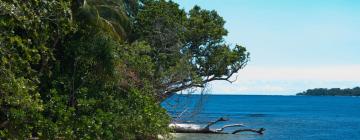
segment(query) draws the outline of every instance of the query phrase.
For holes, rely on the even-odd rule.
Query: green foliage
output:
[[[323,88],[310,89],[306,91],[297,94],[297,95],[314,96],[360,96],[360,87],[354,87],[356,88],[348,89],[333,88],[329,89]]]
[[[210,11],[201,9],[199,6],[195,6],[194,8],[189,11],[189,18],[187,23],[186,24],[188,31],[186,35],[187,41],[189,43],[191,51],[199,51],[199,46],[209,44],[213,44],[222,43],[223,41],[223,36],[227,35],[228,31],[223,27],[225,23],[225,22],[222,17],[218,15],[216,11]]]
[[[70,2],[62,1],[31,1],[25,2],[7,1],[1,3],[1,11],[0,26],[1,30],[0,39],[0,61],[0,90],[1,98],[0,102],[1,108],[0,115],[0,138],[21,139],[35,137],[43,139],[68,138],[73,139],[134,139],[140,137],[148,138],[168,132],[167,127],[169,119],[165,111],[153,99],[148,91],[154,91],[145,86],[146,82],[142,82],[142,90],[137,89],[136,82],[126,79],[126,74],[118,71],[135,71],[139,74],[145,75],[149,72],[145,68],[152,69],[152,63],[147,63],[148,56],[141,55],[149,48],[145,43],[121,44],[124,35],[117,30],[113,32],[112,28],[116,25],[127,26],[124,21],[108,24],[112,16],[105,13],[99,13],[105,8],[98,8],[96,4],[80,7],[74,14],[70,9]],[[126,81],[131,84],[121,87],[121,81]]]
[[[71,21],[71,11],[68,10],[69,2],[63,1],[22,1],[11,0],[7,1],[0,1],[0,31],[0,84],[1,104],[0,117],[0,137],[15,138],[28,138],[32,136],[41,136],[42,132],[37,130],[49,128],[42,124],[46,121],[41,114],[45,107],[42,101],[39,87],[42,76],[51,74],[47,63],[53,59],[53,55],[52,51],[60,38],[71,32],[73,28]]]
[[[208,82],[215,80],[226,80],[245,65],[248,60],[248,54],[245,48],[241,46],[229,46],[222,39],[228,32],[223,28],[225,21],[214,11],[203,10],[199,7],[195,7],[188,13],[179,8],[178,4],[171,1],[159,0],[110,0],[104,1],[90,0],[86,1],[80,0],[73,1],[67,0],[31,0],[27,1],[9,0],[1,0],[0,5],[0,133],[0,139],[27,139],[35,137],[41,139],[157,139],[158,134],[166,136],[169,131],[168,126],[170,119],[165,110],[160,106],[159,102],[178,91],[195,87],[201,87]]]
[[[188,13],[179,8],[178,4],[171,1],[159,0],[148,0],[143,3],[135,18],[135,27],[134,31],[139,40],[148,42],[152,50],[149,54],[152,60],[155,65],[154,74],[152,79],[153,85],[156,85],[156,90],[157,96],[160,101],[170,96],[179,91],[195,87],[204,87],[208,82],[216,80],[225,80],[230,81],[229,78],[236,72],[244,67],[249,60],[249,54],[244,47],[238,45],[234,46],[227,45],[224,41],[223,37],[227,35],[227,31],[224,27],[225,22],[222,17],[218,15],[216,11],[203,10],[197,5]]]

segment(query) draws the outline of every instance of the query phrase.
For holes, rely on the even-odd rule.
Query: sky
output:
[[[187,11],[195,5],[199,5],[202,9],[215,10],[226,20],[225,28],[230,32],[225,39],[228,44],[238,44],[247,48],[250,53],[251,60],[246,67],[238,72],[237,77],[237,81],[233,83],[222,82],[214,82],[210,84],[211,93],[216,94],[247,94],[270,95],[293,95],[308,89],[315,88],[352,88],[360,85],[360,0],[174,0],[183,8]]]

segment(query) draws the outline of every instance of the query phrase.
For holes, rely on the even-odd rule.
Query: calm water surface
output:
[[[217,124],[211,128],[217,128],[227,124],[236,123],[243,123],[249,128],[266,128],[265,135],[259,135],[248,133],[233,135],[183,134],[177,135],[177,139],[191,140],[192,139],[205,139],[210,140],[214,139],[236,140],[240,139],[247,140],[334,140],[360,140],[360,97],[326,97],[304,96],[252,96],[230,95],[208,95],[202,96],[194,95],[190,96],[184,95],[176,95],[162,104],[172,116],[179,116],[184,109],[188,111],[182,114],[180,121],[189,121],[192,123],[203,125],[210,121],[215,120],[220,117],[228,117],[230,121]],[[203,104],[194,104],[193,102],[203,101]],[[228,133],[234,129],[227,129]]]

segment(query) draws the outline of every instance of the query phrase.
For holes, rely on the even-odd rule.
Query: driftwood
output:
[[[252,132],[260,134],[263,134],[263,131],[265,131],[264,127],[257,130],[255,129],[238,129],[234,131],[231,133],[224,132],[225,127],[226,128],[233,127],[243,127],[246,125],[240,124],[236,124],[226,125],[221,128],[213,130],[214,129],[210,129],[210,125],[211,126],[219,122],[226,121],[228,121],[228,119],[222,118],[222,117],[215,121],[211,122],[210,122],[204,127],[199,127],[198,125],[190,124],[179,124],[175,123],[168,125],[177,133],[198,133],[217,134],[234,134],[242,132]]]

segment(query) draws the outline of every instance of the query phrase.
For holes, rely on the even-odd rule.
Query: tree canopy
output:
[[[183,9],[179,9],[179,5],[171,1],[160,0],[158,1],[145,1],[143,5],[138,11],[135,21],[135,35],[137,39],[148,43],[153,50],[150,55],[155,66],[153,78],[152,82],[156,87],[159,100],[162,100],[178,91],[195,87],[203,87],[207,83],[216,80],[225,80],[230,81],[229,79],[232,75],[245,66],[249,59],[249,54],[244,47],[239,45],[231,46],[226,43],[223,37],[227,35],[228,31],[224,27],[225,22],[223,18],[218,15],[216,11],[211,11],[202,9],[197,5],[187,13]]]
[[[360,96],[360,87],[356,87],[351,89],[347,88],[348,89],[333,88],[329,89],[323,88],[310,89],[303,92],[297,94],[297,95],[314,96]]]
[[[159,134],[166,135],[169,130],[167,126],[170,118],[158,103],[179,91],[197,87],[203,87],[209,82],[216,80],[225,80],[231,82],[230,77],[245,66],[249,59],[249,54],[244,47],[238,45],[232,46],[223,41],[228,32],[224,27],[225,21],[216,11],[209,11],[196,6],[188,12],[180,9],[178,4],[171,1],[159,0],[109,0],[105,1],[89,0],[31,0],[27,1],[13,0],[0,0],[0,138],[19,139],[26,139],[35,137],[43,139],[153,139]]]

